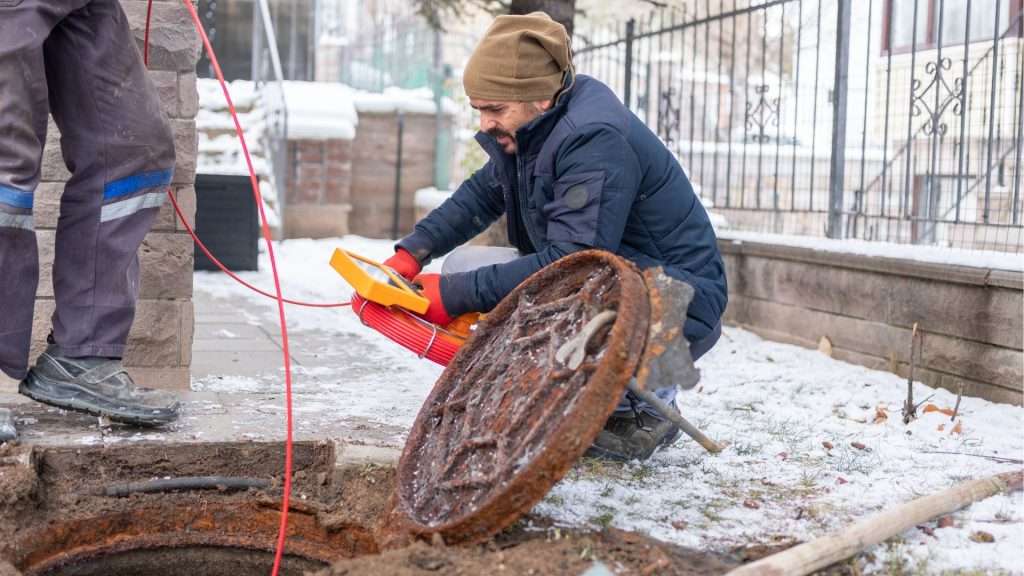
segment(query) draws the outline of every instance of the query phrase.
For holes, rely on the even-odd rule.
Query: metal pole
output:
[[[992,149],[992,144],[994,137],[995,114],[997,78],[997,69],[999,54],[999,42],[1001,34],[999,29],[1000,15],[1000,9],[995,10],[995,22],[993,30],[993,43],[992,52],[993,58],[989,110],[989,120],[987,144],[987,160],[986,165],[984,206],[982,218],[983,222],[988,223],[990,215],[990,204],[992,161],[993,156]]]
[[[403,148],[404,122],[404,112],[400,109],[397,113],[397,138],[395,180],[393,217],[392,222],[392,238],[399,239],[400,209],[401,211],[401,184]]]
[[[252,40],[251,67],[250,79],[254,82],[259,82],[261,75],[262,44],[263,36],[261,13],[262,5],[258,2],[253,2]]]
[[[635,31],[635,19],[631,18],[626,22],[625,56],[624,91],[624,103],[627,108],[631,108],[632,98],[632,78],[633,56],[633,47]]]
[[[435,119],[434,186],[441,191],[448,188],[450,184],[449,166],[448,137],[445,127],[443,104],[445,93],[445,85],[447,77],[446,70],[443,63],[442,50],[442,37],[439,30],[434,30],[433,35],[434,85]]]
[[[837,13],[838,11],[835,83],[833,109],[833,124],[829,204],[827,236],[831,238],[842,238],[842,227],[843,195],[845,169],[846,132],[849,61],[849,45],[851,25],[851,0],[838,0]]]

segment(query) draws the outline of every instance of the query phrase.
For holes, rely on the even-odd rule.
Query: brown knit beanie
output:
[[[525,15],[504,15],[496,17],[470,57],[463,75],[464,90],[470,98],[501,101],[539,101],[553,98],[562,87],[565,74],[573,74],[569,38],[563,25],[551,19],[546,13],[538,11]]]

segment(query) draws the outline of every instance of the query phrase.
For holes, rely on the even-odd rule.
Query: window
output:
[[[884,21],[883,50],[887,50],[890,42],[894,52],[904,52],[914,49],[933,49],[938,44],[941,19],[941,38],[943,47],[963,44],[966,38],[971,42],[990,40],[994,37],[997,13],[999,21],[999,34],[1003,33],[1014,24],[1016,35],[1020,35],[1021,25],[1019,20],[1022,0],[887,0]],[[970,6],[970,17],[968,23],[968,6]],[[916,35],[915,30],[915,5],[916,9]]]
[[[1003,0],[971,0],[969,30],[967,26],[967,0],[944,0],[942,19],[942,40],[943,46],[962,44],[967,37],[971,41],[991,40],[994,36],[996,10],[999,9],[1000,32],[1006,31],[1010,24],[1009,16],[1011,2]],[[934,18],[937,26],[938,14]]]

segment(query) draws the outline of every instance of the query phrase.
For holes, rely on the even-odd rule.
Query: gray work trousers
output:
[[[521,256],[515,248],[468,245],[458,248],[446,257],[442,265],[442,274],[449,274],[467,272],[482,267],[507,262]],[[695,342],[690,342],[690,353],[695,362],[713,347],[722,334],[720,324],[706,336]],[[657,411],[627,390],[615,411],[618,415],[635,409],[661,418]],[[674,402],[678,387],[674,385],[654,390],[655,394],[663,401],[671,405]]]
[[[32,212],[34,193],[39,181],[49,112],[60,130],[64,163],[71,174],[61,197],[54,252],[53,279],[56,309],[51,322],[58,353],[72,357],[98,356],[121,357],[133,319],[139,287],[138,248],[153,222],[172,176],[175,159],[172,133],[161,112],[156,90],[147,76],[132,32],[118,0],[0,0],[0,370],[15,379],[24,378],[27,368],[39,264]]]

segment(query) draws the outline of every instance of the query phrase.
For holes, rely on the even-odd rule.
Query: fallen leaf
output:
[[[941,423],[937,428],[937,431],[944,431],[945,425],[945,423]]]
[[[682,520],[678,520],[671,522],[671,525],[674,529],[679,530],[685,530],[687,527],[687,522],[686,522]]]
[[[851,442],[851,446],[859,450],[865,451],[869,451],[869,449],[864,444],[860,442],[854,441],[855,442]]]
[[[776,455],[780,458],[780,459],[785,461],[786,460],[788,459],[788,454],[785,452],[781,452]]]
[[[849,483],[848,482],[845,478],[844,478],[840,476],[836,478],[836,484],[840,485]]]
[[[927,526],[923,525],[920,525],[916,527],[922,532],[929,536],[930,536],[934,538],[935,537],[933,529]]]
[[[922,413],[939,412],[948,416],[953,416],[954,412],[953,409],[947,408],[940,408],[934,404],[928,402],[922,410]]]
[[[996,540],[993,535],[987,532],[983,531],[976,531],[969,536],[970,540],[977,543],[992,543]]]
[[[822,445],[826,450],[832,450],[834,447],[832,443],[828,441],[824,441],[823,440]]]
[[[881,406],[877,406],[875,416],[874,423],[880,423],[888,419],[888,416],[885,409]]]
[[[752,499],[748,499],[743,502],[743,506],[752,509],[759,509],[761,504],[757,501]]]
[[[962,433],[962,420],[958,420],[955,425],[951,430],[950,434],[956,434],[958,435]]]
[[[937,524],[938,528],[948,528],[954,526],[954,520],[951,515],[947,515],[939,518]]]

